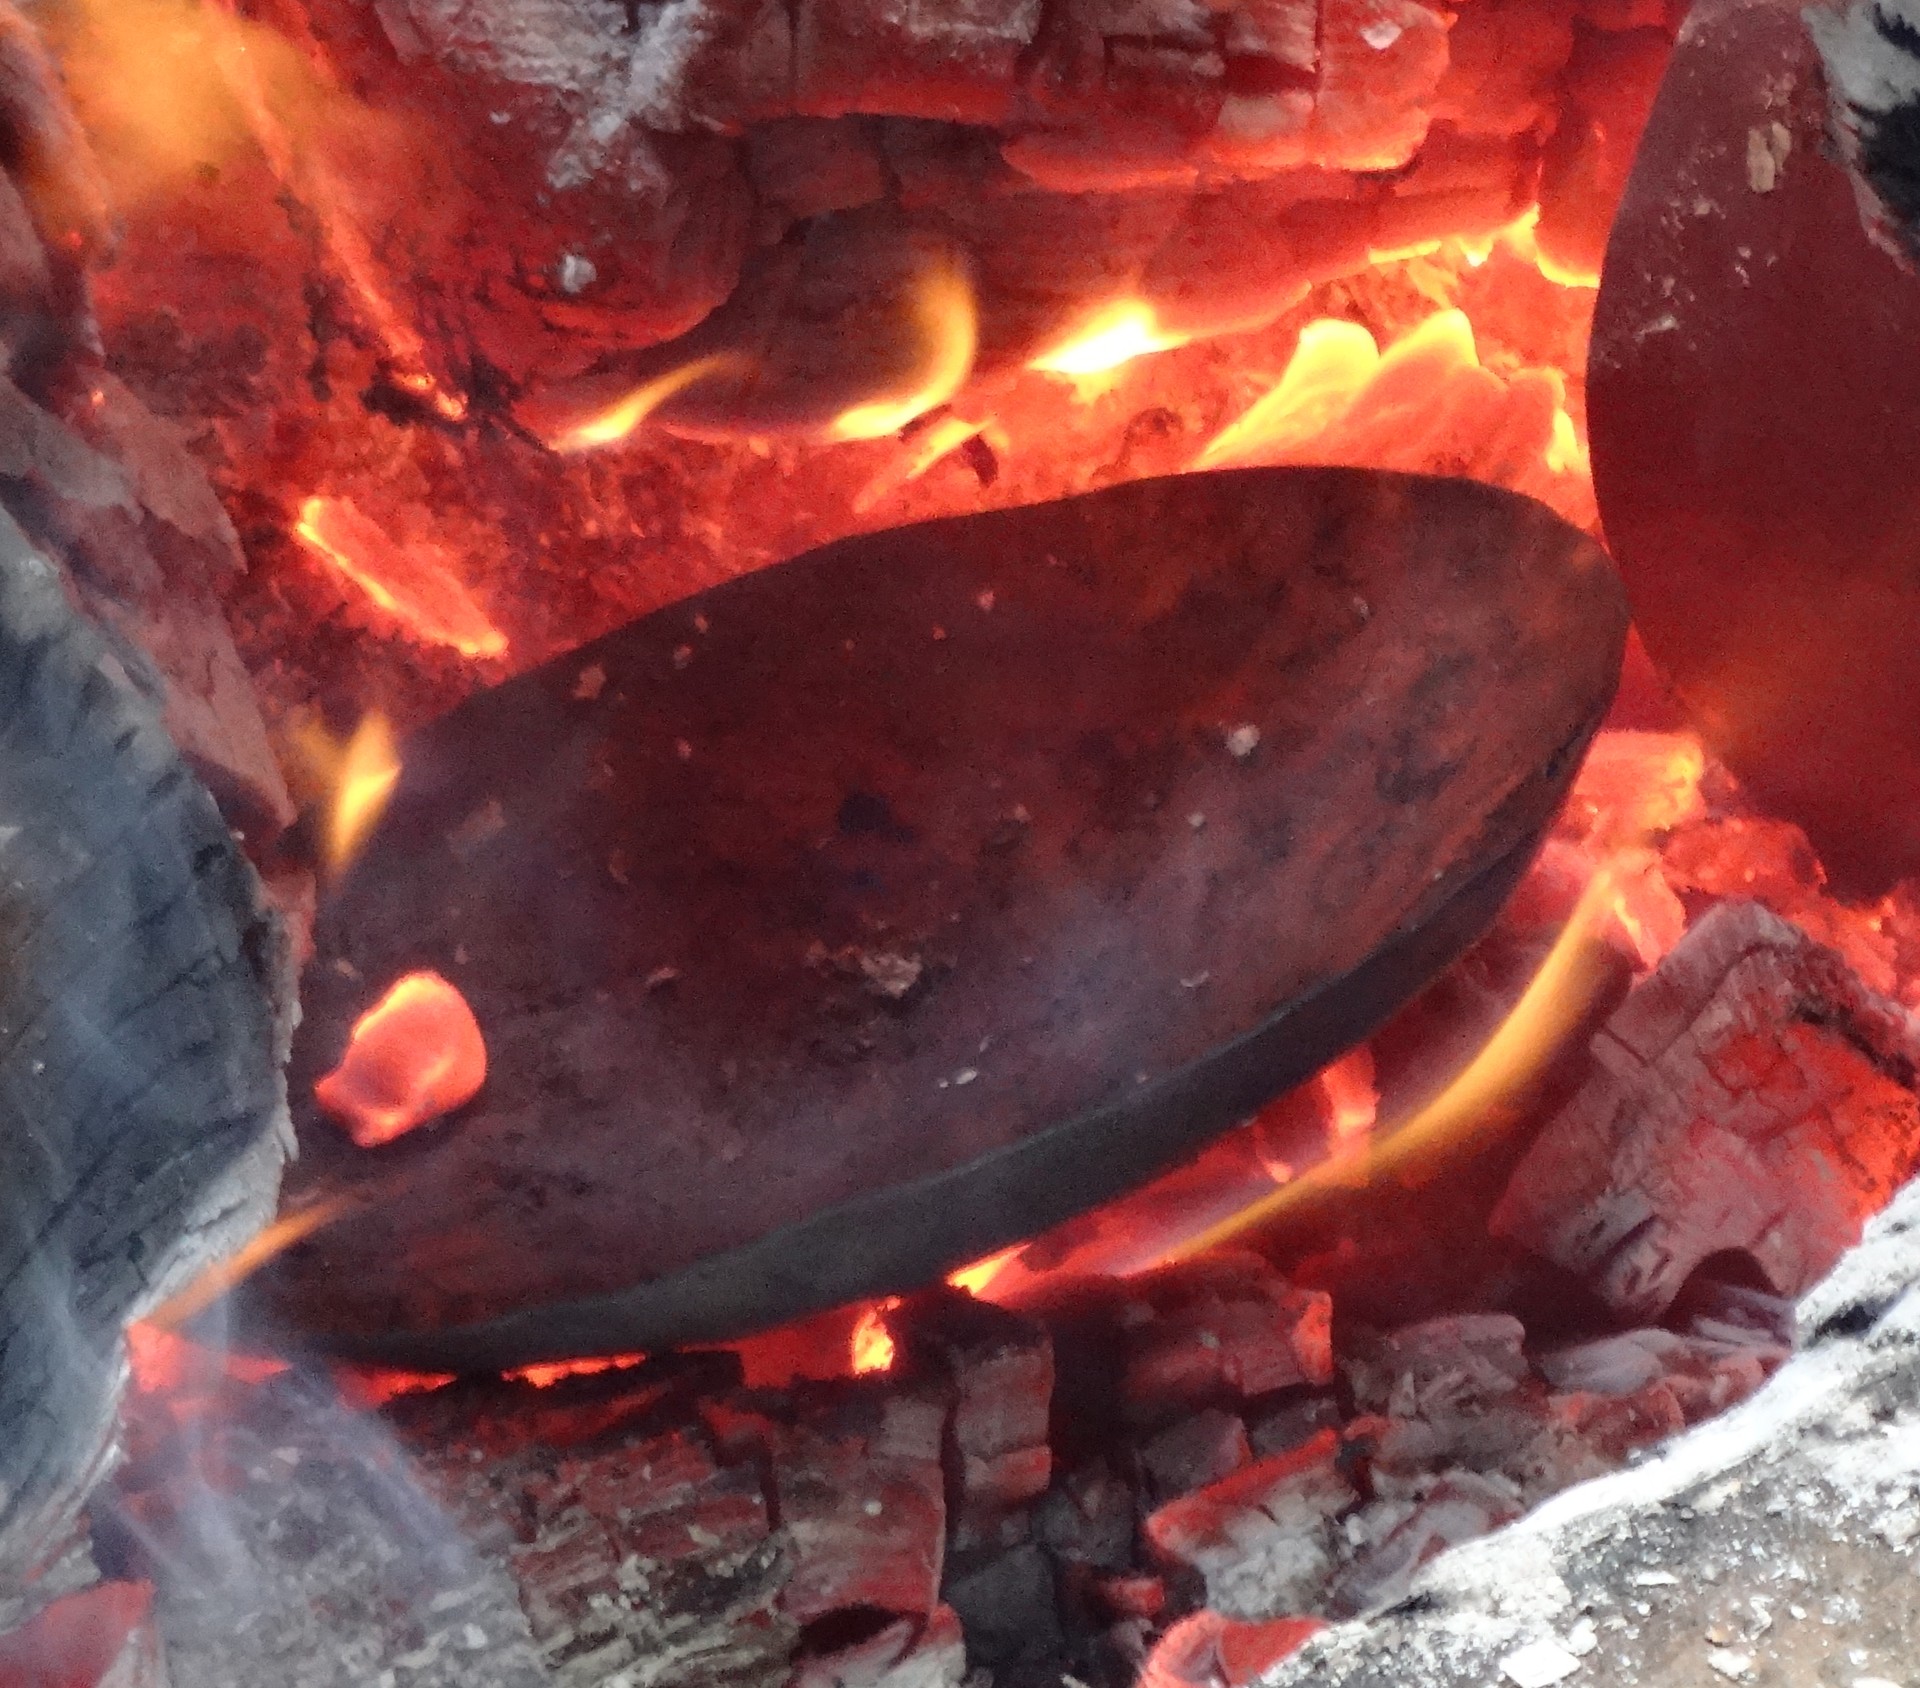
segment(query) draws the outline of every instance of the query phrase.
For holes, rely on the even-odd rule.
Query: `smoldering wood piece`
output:
[[[1236,1409],[1249,1400],[1333,1380],[1332,1305],[1326,1294],[1294,1287],[1257,1253],[1224,1252],[1123,1280],[1099,1280],[1059,1292],[1036,1309],[1054,1334],[1060,1402],[1058,1417],[1063,1434],[1152,1433],[1212,1405]]]
[[[1270,470],[1172,479],[848,540],[698,596],[472,699],[404,745],[405,773],[365,850],[322,907],[293,1082],[303,1110],[300,1199],[345,1199],[353,1210],[258,1279],[259,1304],[333,1346],[443,1370],[718,1338],[850,1299],[905,1290],[1098,1203],[1193,1150],[1370,1030],[1485,928],[1554,812],[1614,686],[1625,624],[1608,563],[1587,540],[1531,502],[1468,483],[1335,470]],[[463,989],[491,1050],[488,1086],[458,1115],[376,1154],[354,1150],[305,1100],[378,990],[424,965]]]
[[[1049,1334],[1038,1322],[956,1291],[941,1289],[910,1301],[887,1316],[887,1327],[895,1339],[895,1371],[934,1380],[948,1402],[949,1532],[955,1547],[966,1548],[1002,1538],[1015,1541],[1026,1533],[1025,1507],[1046,1491],[1053,1470],[1049,1435],[1055,1361]]]
[[[282,1073],[294,1002],[284,938],[215,806],[115,657],[67,603],[57,569],[0,515],[0,929],[6,936],[0,990],[0,1498],[0,1630],[54,1592],[33,1579],[41,1556],[60,1549],[85,1494],[104,1474],[125,1374],[121,1329],[269,1218],[290,1137]]]
[[[814,1655],[798,1662],[785,1688],[958,1688],[967,1675],[968,1653],[959,1618],[950,1607],[941,1606],[925,1625],[902,1619],[889,1624],[872,1636],[827,1653]]]
[[[155,1612],[175,1688],[365,1688],[386,1678],[406,1688],[553,1688],[556,1679],[541,1660],[505,1553],[467,1544],[376,1417],[344,1409],[324,1380],[287,1376],[213,1395],[207,1416],[176,1425],[155,1397],[135,1397],[130,1417],[136,1456],[116,1486],[115,1507],[95,1506],[95,1528],[155,1585]]]
[[[1243,1619],[1270,1618],[1316,1611],[1323,1603],[1336,1566],[1335,1520],[1355,1506],[1359,1494],[1340,1467],[1341,1438],[1327,1430],[1295,1449],[1268,1457],[1158,1509],[1143,1523],[1143,1535],[1158,1555],[1205,1577],[1207,1606],[1228,1617]]]
[[[948,1409],[933,1390],[888,1386],[883,1379],[878,1387],[833,1389],[802,1401],[794,1421],[776,1426],[769,1437],[774,1501],[790,1544],[791,1573],[780,1597],[781,1610],[802,1625],[843,1610],[867,1608],[926,1620],[938,1602],[946,1545],[946,1508],[941,1456]]]
[[[1545,1128],[1522,1160],[1490,1221],[1494,1230],[1577,1274],[1623,1316],[1647,1320],[1665,1312],[1697,1265],[1725,1251],[1746,1255],[1778,1293],[1797,1296],[1830,1269],[1920,1160],[1920,1104],[1914,1092],[1920,1047],[1902,1010],[1868,993],[1841,958],[1756,903],[1728,903],[1709,912],[1610,1018],[1590,1046],[1595,1073]]]
[[[1909,1471],[1888,1453],[1915,1433],[1920,1380],[1913,1286],[1920,1281],[1920,1191],[1909,1185],[1832,1276],[1800,1303],[1804,1347],[1753,1400],[1620,1475],[1589,1485],[1551,1509],[1434,1561],[1398,1608],[1327,1632],[1267,1679],[1278,1688],[1471,1688],[1520,1675],[1524,1663],[1605,1687],[1665,1680],[1817,1681],[1823,1673],[1898,1679],[1916,1644],[1911,1588],[1913,1520]],[[1797,1567],[1790,1599],[1781,1595],[1786,1566]]]
[[[515,387],[684,333],[736,294],[763,286],[762,254],[834,235],[838,218],[909,212],[968,251],[979,283],[982,361],[1015,368],[1125,290],[1140,293],[1176,332],[1199,333],[1272,320],[1317,280],[1364,270],[1373,251],[1502,226],[1540,195],[1550,253],[1568,220],[1587,237],[1592,194],[1633,123],[1592,84],[1621,84],[1620,53],[1588,50],[1587,34],[1664,48],[1667,33],[1630,8],[1573,18],[1553,0],[1490,8],[1459,29],[1443,8],[1402,0],[1385,13],[1355,0],[1245,0],[1204,9],[1176,0],[985,0],[961,14],[907,17],[879,0],[702,0],[696,24],[640,7],[628,32],[618,6],[531,12],[506,0],[396,0],[372,13],[345,0],[283,0],[279,15],[306,29],[377,105],[408,114],[458,162],[435,201],[442,226],[419,230],[418,285],[442,289],[449,274],[471,278],[463,324]],[[532,232],[544,251],[607,253],[591,270],[534,278],[506,264]],[[737,426],[764,432],[792,414],[736,388]],[[1047,241],[1037,263],[1019,262],[1026,230]],[[476,81],[502,92],[494,108],[471,97]],[[1543,182],[1538,136],[1556,136]],[[948,155],[944,171],[920,168],[925,153]],[[725,418],[709,403],[698,420],[712,427]],[[884,265],[870,298],[885,309]],[[1564,256],[1590,256],[1581,237]]]

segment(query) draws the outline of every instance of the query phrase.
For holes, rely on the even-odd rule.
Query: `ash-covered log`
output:
[[[298,1193],[351,1211],[269,1269],[268,1305],[327,1342],[436,1369],[483,1368],[722,1336],[861,1296],[899,1291],[1095,1204],[1182,1156],[1367,1033],[1486,926],[1551,818],[1615,684],[1624,622],[1608,563],[1586,539],[1530,502],[1468,483],[1291,469],[1186,477],[851,540],[701,595],[484,694],[408,741],[393,804],[322,912],[294,1081],[300,1094],[339,1059],[352,1022],[400,974],[431,968],[465,992],[490,1047],[486,1089],[444,1124],[371,1154],[307,1111]]]

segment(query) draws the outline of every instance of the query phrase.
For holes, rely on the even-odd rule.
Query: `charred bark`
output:
[[[41,1559],[60,1544],[109,1455],[125,1368],[121,1328],[266,1220],[288,1140],[281,1064],[291,1024],[291,981],[283,935],[216,807],[118,661],[69,605],[57,571],[0,515],[0,1086],[0,1627],[18,1618],[47,1591],[31,1586]]]

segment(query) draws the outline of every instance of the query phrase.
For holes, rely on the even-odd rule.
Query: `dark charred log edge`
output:
[[[281,1162],[292,1147],[282,1072],[293,1020],[293,977],[283,932],[214,804],[102,638],[71,608],[56,569],[0,514],[0,1068],[0,1628],[19,1621],[45,1595],[31,1580],[47,1552],[67,1537],[81,1504],[110,1461],[118,1401],[125,1380],[122,1330],[270,1216]]]
[[[1283,1008],[1254,1031],[1152,1084],[1124,1105],[1098,1109],[957,1169],[845,1203],[631,1291],[550,1305],[463,1327],[372,1336],[316,1335],[311,1339],[346,1357],[439,1371],[483,1372],[595,1352],[645,1351],[731,1336],[831,1304],[914,1290],[970,1256],[1020,1241],[1123,1191],[1170,1166],[1372,1033],[1425,980],[1449,965],[1485,931],[1533,857],[1554,803],[1516,846],[1468,881],[1425,923],[1409,927],[1358,967]],[[1596,716],[1555,757],[1570,777],[1600,720]],[[982,1244],[984,1214],[992,1214],[991,1236]]]

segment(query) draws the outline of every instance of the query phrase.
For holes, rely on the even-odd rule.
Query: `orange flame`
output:
[[[1444,1151],[1462,1144],[1501,1120],[1505,1105],[1538,1078],[1588,1012],[1607,977],[1603,931],[1613,913],[1619,889],[1610,865],[1594,875],[1558,938],[1517,1003],[1479,1052],[1434,1099],[1374,1147],[1366,1163],[1369,1177],[1394,1174],[1413,1179]],[[1350,1167],[1329,1161],[1174,1247],[1164,1258],[1177,1261],[1203,1253],[1275,1219],[1349,1176]]]
[[[353,1205],[344,1196],[336,1196],[290,1214],[282,1215],[248,1241],[231,1256],[204,1269],[185,1288],[158,1306],[143,1323],[154,1331],[168,1334],[189,1322],[278,1255],[343,1216]]]
[[[1081,398],[1092,397],[1108,383],[1102,379],[1136,358],[1185,345],[1193,337],[1166,330],[1150,302],[1138,299],[1121,299],[1098,309],[1077,328],[1029,361],[1029,369],[1072,379]]]
[[[350,862],[380,817],[403,769],[389,723],[376,711],[363,718],[342,753],[334,782],[334,792],[328,821],[326,846],[328,865],[338,874]]]
[[[294,532],[310,551],[358,586],[377,606],[402,621],[410,633],[430,642],[449,646],[469,658],[497,657],[507,650],[507,639],[484,615],[435,546],[397,544],[347,498],[313,496],[305,499]]]
[[[1349,463],[1369,467],[1466,473],[1539,496],[1581,524],[1592,518],[1586,451],[1564,406],[1564,383],[1557,370],[1524,370],[1505,380],[1482,366],[1470,321],[1462,310],[1437,311],[1382,354],[1366,328],[1330,318],[1307,324],[1279,384],[1213,439],[1194,460],[1195,469],[1287,462]]]
[[[343,1123],[355,1144],[367,1149],[390,1141],[463,1105],[479,1091],[486,1078],[487,1056],[483,1035],[466,1001],[457,988],[435,972],[421,971],[402,976],[374,1006],[354,1023],[342,1062],[314,1084],[314,1097],[322,1109]]]
[[[715,376],[744,373],[750,361],[738,353],[717,353],[692,360],[634,389],[620,399],[580,421],[559,427],[546,441],[552,451],[573,453],[622,442],[665,402],[696,383]]]
[[[1195,468],[1210,469],[1274,460],[1310,443],[1347,411],[1379,367],[1380,357],[1374,337],[1363,326],[1337,319],[1321,319],[1306,325],[1280,382],[1239,419],[1216,436],[1197,458]]]
[[[862,1312],[851,1333],[849,1355],[851,1371],[857,1375],[889,1371],[895,1361],[895,1342],[885,1322],[885,1315],[900,1305],[899,1297],[890,1297],[868,1307]]]
[[[902,392],[864,402],[845,410],[828,426],[826,438],[835,441],[877,440],[893,433],[958,393],[972,371],[978,340],[977,314],[972,287],[961,266],[949,259],[930,264],[913,297],[912,316],[920,341],[919,366]]]

